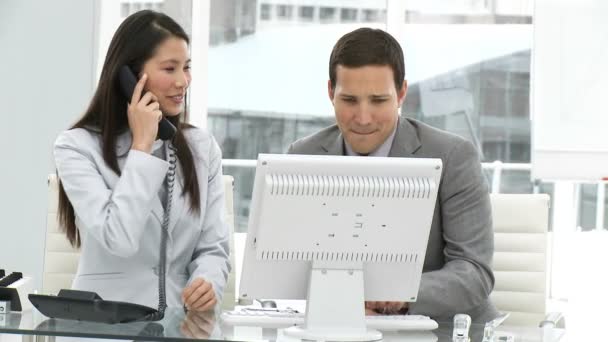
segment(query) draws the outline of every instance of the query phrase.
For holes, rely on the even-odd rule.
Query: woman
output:
[[[228,259],[228,228],[224,221],[224,198],[222,180],[221,153],[215,140],[207,132],[186,124],[186,92],[191,80],[188,36],[178,24],[166,15],[151,11],[141,11],[130,16],[120,25],[110,44],[97,89],[83,117],[69,130],[62,133],[55,142],[54,153],[60,183],[59,212],[60,223],[72,245],[81,247],[81,258],[72,288],[97,292],[104,299],[131,302],[164,309],[165,299],[161,292],[166,287],[166,306],[185,306],[190,310],[203,311],[212,309],[220,299],[230,267]],[[126,96],[119,83],[119,71],[126,64],[138,79],[132,96]],[[171,141],[157,140],[159,120],[167,118],[177,130]],[[163,285],[163,267],[167,278]]]

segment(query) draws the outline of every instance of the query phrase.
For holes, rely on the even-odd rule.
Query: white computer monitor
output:
[[[375,340],[381,338],[380,332],[367,330],[365,324],[364,301],[396,301],[415,302],[417,297],[442,169],[442,160],[427,158],[396,158],[259,154],[258,158],[239,293],[240,298],[307,299],[305,326],[286,329],[285,333],[298,338],[357,341]]]

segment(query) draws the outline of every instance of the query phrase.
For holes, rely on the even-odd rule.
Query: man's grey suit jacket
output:
[[[495,318],[499,314],[488,298],[494,286],[494,278],[491,266],[493,251],[493,233],[490,202],[487,184],[483,176],[478,152],[471,142],[453,134],[437,129],[418,121],[401,117],[389,155],[390,157],[441,158],[443,163],[442,179],[439,188],[425,259],[421,284],[417,301],[409,304],[409,313],[427,315],[438,320],[451,320],[456,313],[468,313],[474,322],[486,322]],[[343,137],[336,124],[307,137],[301,139],[291,144],[287,153],[317,155],[345,155]]]

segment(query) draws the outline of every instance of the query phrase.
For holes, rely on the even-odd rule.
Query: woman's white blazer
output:
[[[158,306],[158,288],[161,227],[164,211],[159,195],[159,188],[163,186],[169,163],[150,154],[131,149],[131,134],[129,130],[117,137],[116,150],[121,176],[113,171],[103,159],[100,133],[78,127],[61,133],[55,142],[54,153],[58,176],[75,211],[76,225],[80,232],[82,244],[78,269],[72,288],[97,292],[103,299],[132,302],[153,307]],[[184,182],[182,169],[178,161],[172,202],[167,249],[166,288],[168,306],[181,306],[181,292],[194,278],[201,277],[210,282],[220,300],[230,268],[228,227],[224,219],[224,198],[220,149],[213,137],[202,129],[190,128],[183,131],[192,151],[200,190],[200,215],[191,212],[188,195],[182,195]],[[162,147],[169,154],[166,142]]]

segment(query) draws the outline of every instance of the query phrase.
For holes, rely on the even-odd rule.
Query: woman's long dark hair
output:
[[[185,40],[189,45],[189,39],[183,28],[168,16],[154,11],[145,10],[136,13],[126,18],[115,33],[109,46],[97,89],[83,117],[70,128],[78,128],[91,129],[101,132],[103,157],[107,165],[119,175],[120,171],[115,150],[116,140],[119,134],[128,130],[127,106],[126,102],[131,100],[122,95],[118,82],[118,74],[121,66],[128,65],[136,75],[141,71],[145,62],[153,56],[160,44],[170,37],[175,37]],[[187,123],[187,109],[178,116],[168,118],[177,129],[173,142],[177,150],[177,157],[182,168],[184,177],[184,189],[182,196],[189,195],[191,211],[200,215],[200,199],[199,186],[192,152],[181,129],[192,128]],[[81,241],[79,233],[75,223],[75,215],[74,208],[70,202],[59,179],[59,190],[58,213],[59,223],[73,247],[80,247]]]

